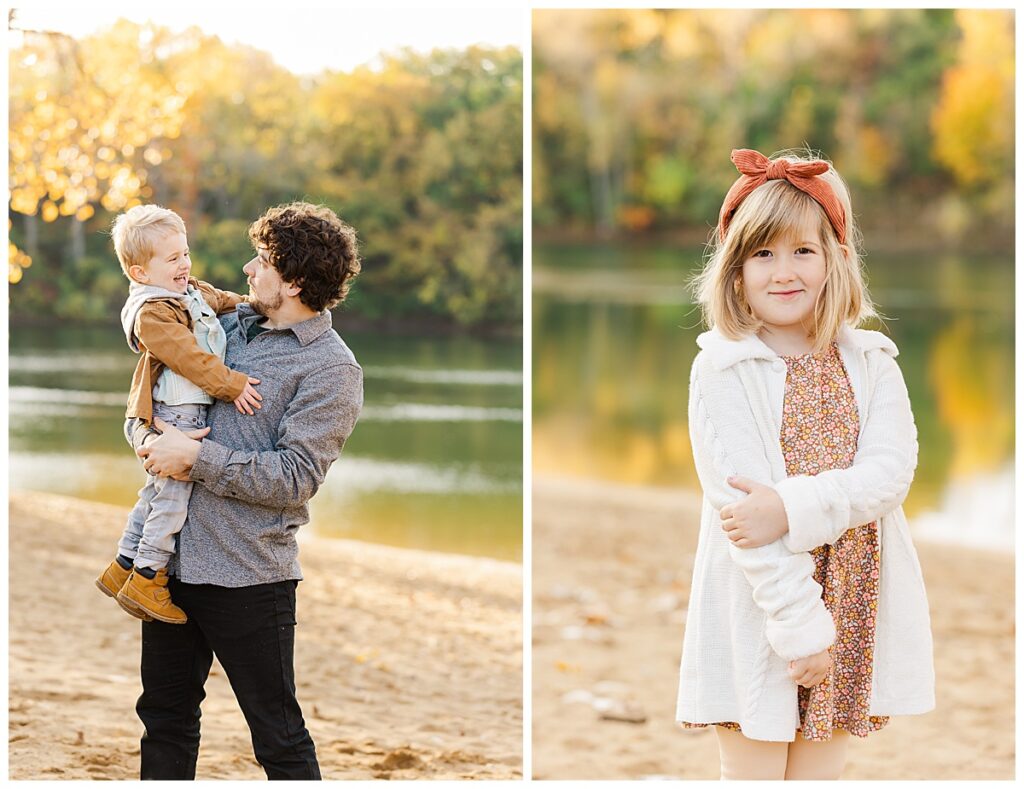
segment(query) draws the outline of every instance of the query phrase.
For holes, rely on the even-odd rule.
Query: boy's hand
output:
[[[253,415],[255,409],[261,408],[260,402],[262,399],[261,395],[257,392],[254,386],[260,383],[259,379],[249,377],[243,392],[234,401],[237,410],[242,413]]]
[[[832,665],[832,659],[829,648],[819,653],[789,662],[788,672],[793,681],[806,688],[812,687],[823,681]]]
[[[739,548],[754,548],[769,544],[780,538],[789,531],[788,518],[781,498],[774,488],[737,476],[726,479],[730,486],[750,494],[741,500],[725,506],[720,511],[721,525],[730,540]]]

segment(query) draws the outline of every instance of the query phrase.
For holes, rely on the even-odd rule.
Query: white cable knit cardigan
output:
[[[870,715],[918,714],[934,709],[934,675],[929,611],[921,571],[902,508],[917,462],[916,430],[894,343],[878,332],[843,327],[837,340],[859,410],[860,433],[854,463],[850,468],[787,478],[780,440],[787,364],[756,336],[733,342],[714,330],[700,335],[690,381],[689,428],[697,472],[705,493],[683,649],[676,720],[694,723],[738,722],[748,739],[791,742],[799,725],[797,686],[787,674],[788,661],[820,652],[835,641],[835,628],[813,576],[812,548],[836,541],[848,528],[878,520],[881,561]],[[724,482],[733,473],[774,487],[784,502],[790,533],[761,548],[741,549],[731,544],[720,526],[719,509],[747,495]]]

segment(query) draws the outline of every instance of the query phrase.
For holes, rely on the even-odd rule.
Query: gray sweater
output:
[[[329,311],[287,329],[265,331],[247,342],[246,329],[252,322],[264,319],[247,304],[239,304],[237,311],[221,317],[227,336],[226,364],[262,381],[255,387],[262,396],[262,407],[252,415],[240,414],[230,402],[215,401],[208,413],[209,436],[204,439],[190,475],[195,484],[176,553],[167,569],[186,583],[241,587],[301,578],[295,532],[309,520],[307,503],[318,489],[354,427],[363,403],[362,371],[351,351],[332,328]]]

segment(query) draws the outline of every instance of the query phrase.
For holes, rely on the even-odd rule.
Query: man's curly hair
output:
[[[253,246],[267,246],[270,261],[284,281],[301,288],[300,302],[317,312],[332,308],[346,298],[352,280],[361,270],[356,232],[327,207],[303,202],[294,202],[269,209],[249,227],[248,234]]]

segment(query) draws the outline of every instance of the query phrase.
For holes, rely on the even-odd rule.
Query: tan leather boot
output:
[[[184,624],[187,620],[187,616],[183,610],[172,603],[167,587],[168,579],[166,568],[157,569],[154,579],[149,579],[136,571],[132,572],[124,586],[117,595],[118,602],[128,610],[127,606],[133,607],[159,621],[172,624]]]
[[[103,572],[95,582],[100,591],[110,597],[115,598],[128,579],[132,569],[124,569],[115,559]]]
[[[131,570],[123,568],[115,559],[104,571],[96,581],[96,586],[105,594],[113,598],[125,612],[144,621],[153,621],[153,618],[136,606],[127,604],[118,599],[118,594],[125,584],[131,574]]]

